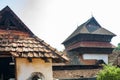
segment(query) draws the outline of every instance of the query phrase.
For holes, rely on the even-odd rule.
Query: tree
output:
[[[118,43],[118,46],[113,50],[116,51],[120,51],[120,43]]]
[[[110,65],[106,65],[102,68],[104,69],[100,71],[97,76],[97,80],[120,80],[120,68],[119,68],[115,66]]]

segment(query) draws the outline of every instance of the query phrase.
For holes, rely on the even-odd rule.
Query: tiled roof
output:
[[[45,43],[45,42],[41,40],[37,40],[37,37],[19,37],[15,38],[14,36],[12,37],[11,35],[10,39],[7,35],[3,36],[5,35],[0,35],[0,51],[5,52],[10,52],[13,56],[18,57],[53,57],[53,58],[58,56],[55,54],[53,54],[52,50],[48,47],[51,46]]]
[[[64,61],[65,59],[61,56],[60,55],[58,51],[54,48],[52,47],[48,44],[33,34],[29,28],[19,19],[11,9],[8,6],[6,7],[0,11],[0,56],[4,54],[4,55],[8,55],[8,53],[13,56],[16,57],[40,57],[51,58],[55,59],[62,60]]]
[[[106,35],[115,36],[115,34],[111,32],[106,29],[101,27],[99,23],[98,23],[94,17],[91,17],[91,18],[81,25],[77,27],[77,29],[64,41],[63,44],[72,38],[80,34],[93,34],[102,35]]]
[[[112,43],[102,42],[89,42],[85,41],[83,42],[79,42],[72,45],[66,48],[69,50],[74,49],[80,47],[85,47],[88,48],[86,47],[98,48],[96,47],[101,48],[114,48],[116,47],[111,44]]]
[[[35,36],[32,37],[25,33],[13,30],[0,30],[0,52],[7,52],[11,53],[14,57],[47,57],[56,58],[60,57],[59,52],[54,48],[53,48],[42,40]],[[12,33],[9,32],[13,31],[12,32]]]

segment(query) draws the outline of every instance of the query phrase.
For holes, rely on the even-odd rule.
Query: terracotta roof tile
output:
[[[34,35],[30,29],[25,25],[11,9],[8,6],[6,7],[0,11],[0,17],[1,15],[0,20],[0,52],[3,52],[12,54],[12,56],[17,57],[39,57],[56,58],[62,60],[66,60],[60,56],[58,51],[53,48],[48,44],[41,39],[40,39]],[[6,23],[4,22],[7,20],[11,20]],[[13,22],[15,23],[11,23],[11,21]],[[8,25],[9,24],[11,25]]]
[[[13,37],[9,39],[10,38],[6,38],[6,36],[4,36],[0,37],[0,51],[9,52],[14,56],[17,57],[45,57],[58,58],[59,52],[55,49],[51,47],[51,46],[47,44],[43,41],[42,40],[38,41],[40,40],[36,37],[26,37],[22,38],[20,37],[19,39],[19,37],[16,39],[14,39],[14,35],[12,35]]]

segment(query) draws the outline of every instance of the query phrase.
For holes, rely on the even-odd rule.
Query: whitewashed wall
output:
[[[28,79],[31,75],[33,72],[40,72],[44,75],[45,79],[46,80],[53,80],[52,63],[51,59],[50,62],[46,62],[43,60],[39,58],[34,58],[33,57],[32,62],[30,62],[25,58],[16,58],[16,80],[28,80]]]
[[[107,65],[108,63],[108,54],[83,54],[83,58],[86,59],[97,59],[98,60],[102,59]]]

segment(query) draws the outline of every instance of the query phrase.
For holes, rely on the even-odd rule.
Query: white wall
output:
[[[44,75],[45,79],[46,80],[53,80],[52,64],[52,63],[51,59],[50,62],[46,62],[43,60],[39,58],[34,58],[33,57],[32,62],[30,62],[25,58],[16,58],[16,73],[17,75],[16,76],[17,80],[26,80],[30,77],[33,72],[40,72]]]
[[[83,54],[83,58],[86,59],[97,59],[98,60],[102,59],[107,65],[108,63],[108,54]]]

